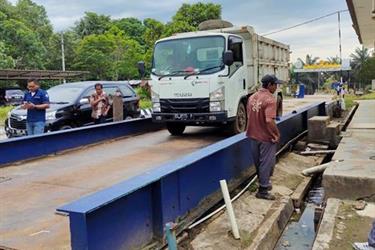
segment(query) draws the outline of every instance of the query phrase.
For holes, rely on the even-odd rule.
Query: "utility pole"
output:
[[[65,60],[64,45],[64,41],[63,32],[61,32],[61,45],[62,61],[62,71],[65,71]],[[64,77],[63,82],[64,83],[66,83],[66,79]]]
[[[337,12],[338,16],[338,25],[339,41],[339,48],[340,62],[341,68],[342,66],[342,51],[341,34],[341,18],[340,11]],[[343,84],[342,69],[340,72],[340,80],[341,84]]]

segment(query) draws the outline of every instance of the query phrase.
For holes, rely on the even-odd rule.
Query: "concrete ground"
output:
[[[318,95],[305,95],[305,98],[300,99],[298,98],[285,98],[283,101],[283,110],[285,114],[291,112],[297,108],[313,104],[314,103],[321,102],[325,102],[327,103],[331,102],[334,96],[330,94],[320,94]]]
[[[335,162],[324,172],[323,179],[323,185],[325,188],[327,196],[332,198],[347,199],[366,199],[375,202],[375,100],[359,101],[359,106],[332,159],[340,162]]]
[[[273,188],[272,192],[278,197],[275,201],[262,200],[255,198],[255,192],[247,191],[237,200],[233,204],[235,213],[241,236],[241,240],[235,240],[230,232],[230,226],[227,215],[224,211],[207,223],[203,224],[196,236],[192,239],[190,245],[186,248],[193,249],[211,249],[220,250],[239,249],[260,250],[273,248],[287,223],[294,209],[292,196],[302,199],[303,195],[301,185],[306,186],[309,178],[301,175],[302,170],[309,167],[319,165],[323,158],[320,156],[303,156],[293,153],[289,153],[281,158],[277,164],[272,179]]]
[[[323,218],[315,241],[313,246],[313,250],[323,250],[327,249],[332,250],[353,249],[351,245],[355,242],[367,242],[367,238],[371,228],[372,223],[375,218],[375,203],[368,203],[364,210],[355,210],[355,201],[345,200],[341,200],[333,198],[328,199]]]

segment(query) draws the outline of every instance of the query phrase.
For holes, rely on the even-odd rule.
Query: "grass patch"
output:
[[[356,100],[374,100],[375,98],[375,92],[373,92],[361,96],[357,96],[352,94],[349,94],[345,95],[345,104],[347,109],[351,109],[350,108],[355,105],[354,104]]]
[[[4,125],[4,123],[7,117],[8,112],[12,110],[15,107],[11,106],[1,106],[0,109],[0,126]]]

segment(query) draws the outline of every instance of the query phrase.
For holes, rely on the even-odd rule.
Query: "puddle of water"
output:
[[[320,207],[324,200],[324,190],[321,186],[321,178],[318,178],[314,183],[313,187],[309,192],[306,198],[305,207],[300,216],[296,214],[293,215],[291,220],[284,231],[277,244],[275,248],[277,250],[308,250],[312,248],[316,234],[316,225],[314,221],[315,209],[316,207]]]

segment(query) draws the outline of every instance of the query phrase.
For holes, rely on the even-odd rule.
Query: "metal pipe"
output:
[[[177,243],[175,234],[173,230],[175,227],[174,223],[170,222],[168,223],[166,223],[165,227],[167,243],[168,243],[168,249],[171,250],[177,250]]]
[[[230,222],[232,228],[232,232],[235,239],[240,239],[240,237],[238,227],[236,220],[229,193],[227,185],[226,180],[220,180],[220,184],[223,196],[227,209],[227,211]]]

